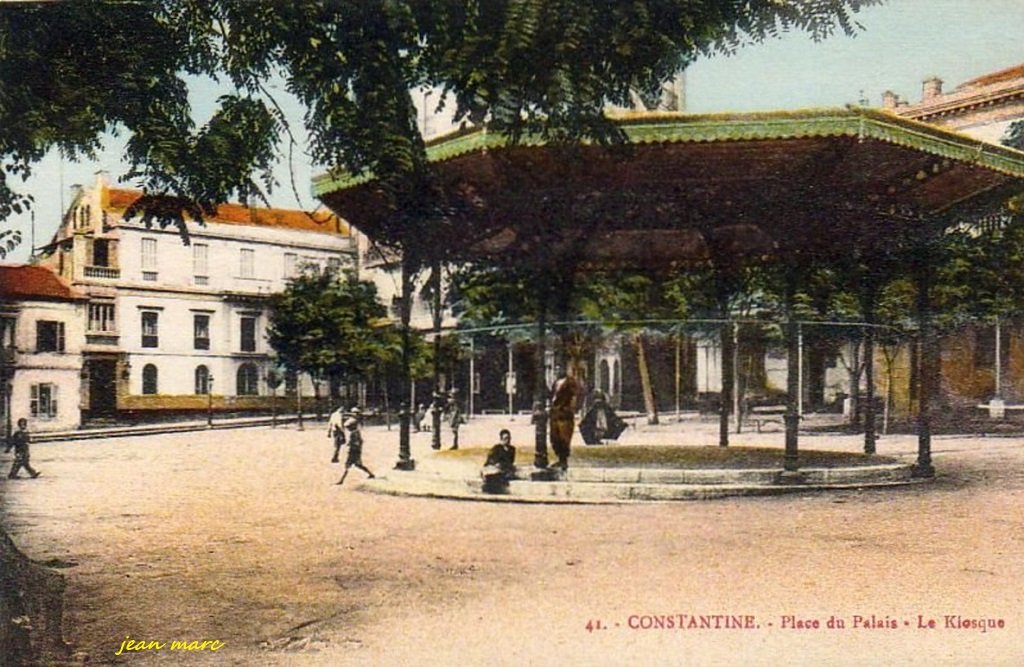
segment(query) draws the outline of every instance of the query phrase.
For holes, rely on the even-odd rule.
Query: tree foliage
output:
[[[260,175],[264,188],[270,188],[278,123],[261,101],[242,95],[224,95],[207,125],[195,127],[188,95],[187,76],[213,72],[219,65],[196,47],[194,38],[180,21],[182,10],[175,2],[44,2],[0,4],[0,220],[31,206],[30,197],[17,191],[15,180],[28,178],[34,164],[55,147],[71,158],[94,157],[106,131],[129,133],[125,157],[131,166],[128,176],[148,193],[130,212],[141,214],[148,222],[177,223],[183,231],[186,215],[200,220],[229,198],[244,199],[263,190],[252,178]]]
[[[838,30],[853,32],[855,11],[880,0],[598,0],[580,3],[567,0],[510,0],[468,3],[457,0],[294,0],[288,3],[250,0],[137,0],[133,2],[9,3],[0,7],[0,219],[31,204],[11,183],[55,146],[71,157],[93,155],[105,131],[127,131],[128,179],[142,186],[146,194],[130,212],[148,220],[183,225],[232,197],[246,201],[269,190],[278,137],[287,120],[266,85],[277,76],[304,106],[312,158],[324,167],[374,173],[395,204],[394,236],[401,240],[415,221],[443,219],[445,209],[434,188],[410,90],[424,86],[438,86],[454,102],[456,120],[487,120],[514,138],[536,131],[555,141],[623,139],[604,117],[605,102],[625,102],[631,90],[649,91],[698,56],[797,28],[819,38]],[[195,128],[188,97],[188,75],[230,81],[236,90],[220,99],[212,120]]]
[[[397,331],[385,320],[387,310],[378,300],[375,285],[366,281],[360,281],[350,274],[339,275],[329,271],[323,273],[305,272],[290,282],[285,290],[270,297],[271,313],[268,334],[270,344],[287,367],[321,377],[334,379],[338,383],[365,380],[383,365],[394,363],[400,350]]]

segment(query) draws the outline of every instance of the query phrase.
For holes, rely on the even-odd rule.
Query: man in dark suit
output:
[[[507,490],[508,482],[515,476],[515,458],[516,450],[511,444],[511,435],[509,429],[502,429],[499,434],[499,443],[490,449],[481,474],[483,479],[483,491],[490,493],[500,493]]]

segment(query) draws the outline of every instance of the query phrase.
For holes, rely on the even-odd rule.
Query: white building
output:
[[[85,338],[84,327],[85,297],[72,289],[49,270],[34,266],[0,266],[0,412],[2,419],[0,426],[6,435],[19,418],[28,418],[30,432],[57,431],[77,428],[80,424],[82,352]]]
[[[83,413],[86,418],[205,410],[242,411],[269,407],[267,372],[277,365],[264,335],[268,324],[267,297],[285,288],[287,279],[308,266],[354,269],[355,246],[346,226],[335,215],[309,215],[302,211],[250,208],[235,204],[222,205],[204,224],[189,223],[187,243],[176,227],[145,227],[139,218],[124,220],[123,213],[142,193],[113,187],[100,174],[94,187],[78,189],[42,262],[88,296],[83,355]]]

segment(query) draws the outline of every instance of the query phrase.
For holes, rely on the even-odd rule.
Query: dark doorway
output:
[[[116,411],[116,359],[91,359],[86,361],[86,367],[88,375],[88,406],[89,418],[113,416]]]

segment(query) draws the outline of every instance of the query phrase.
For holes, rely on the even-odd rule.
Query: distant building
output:
[[[953,408],[974,409],[995,396],[1016,404],[1024,401],[1024,318],[1018,317],[1000,321],[978,322],[965,326],[942,340],[942,384],[945,402]],[[958,131],[986,141],[999,143],[1012,123],[1024,119],[1024,63],[977,77],[944,92],[942,79],[933,76],[923,81],[921,99],[911,103],[888,90],[883,95],[883,108],[900,116]],[[893,374],[893,407],[898,413],[916,410],[917,350],[912,347],[900,351],[895,359],[875,361],[888,370],[881,377]],[[997,218],[974,225],[981,231],[1004,222]]]
[[[911,103],[902,99],[890,90],[882,95],[882,107],[898,115],[954,130],[989,141],[998,142],[1009,124],[1024,117],[1024,63],[972,79],[959,85],[951,91],[943,91],[943,81],[935,76],[923,80],[921,100]]]
[[[142,193],[110,186],[101,174],[93,187],[78,189],[41,263],[85,295],[82,408],[83,418],[134,418],[206,410],[211,401],[215,410],[231,412],[269,408],[267,372],[277,365],[265,335],[268,322],[267,297],[284,289],[287,280],[308,267],[355,269],[355,245],[346,225],[331,214],[311,216],[303,211],[251,208],[236,204],[223,205],[203,224],[190,224],[187,244],[176,227],[145,227],[139,219],[125,220],[122,214]]]
[[[56,431],[77,428],[80,424],[82,352],[85,340],[84,315],[87,299],[46,268],[35,266],[0,266],[0,411],[4,436],[10,433],[12,424],[22,417],[28,419],[30,432]]]

